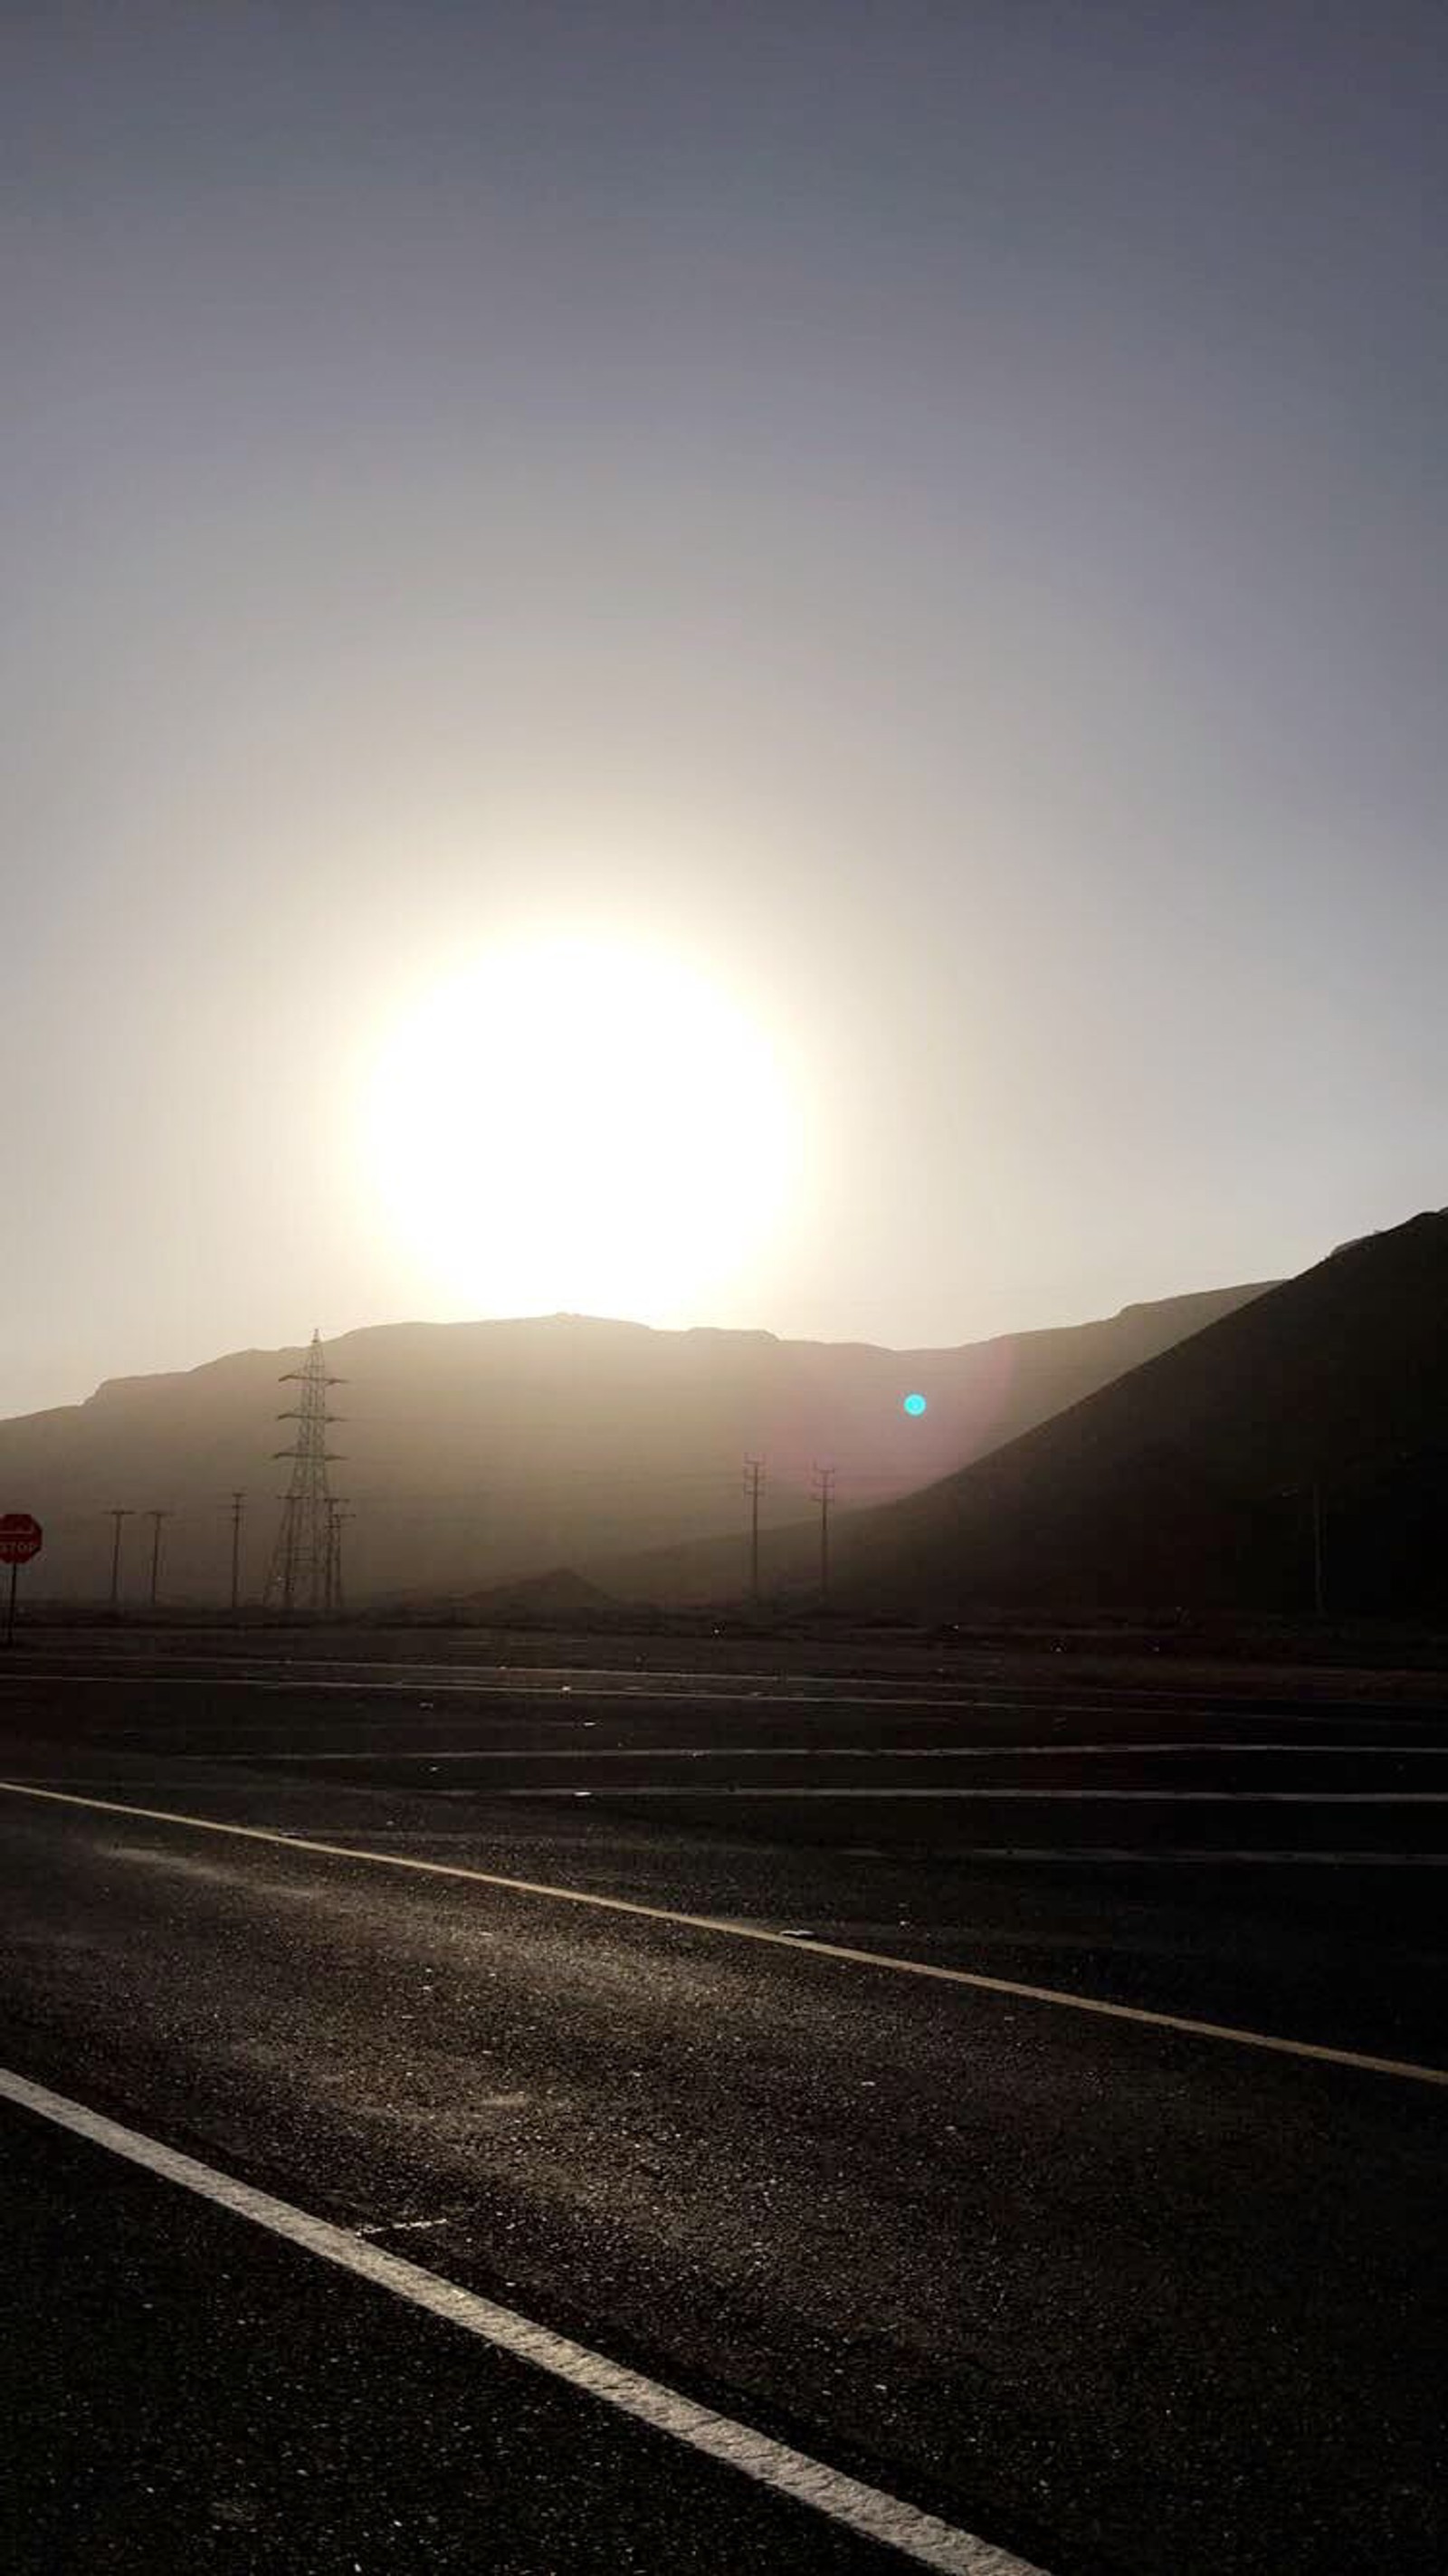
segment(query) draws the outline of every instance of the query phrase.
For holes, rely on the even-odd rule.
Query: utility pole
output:
[[[120,1596],[120,1570],[122,1526],[125,1519],[134,1515],[131,1507],[111,1507],[108,1516],[113,1520],[113,1537],[110,1586],[110,1606],[113,1612],[118,1609]]]
[[[814,1481],[812,1490],[820,1505],[820,1593],[822,1603],[828,1601],[829,1585],[829,1515],[834,1493],[837,1471],[833,1465],[823,1466],[816,1464],[813,1470]]]
[[[171,1509],[154,1508],[146,1515],[152,1520],[153,1530],[151,1557],[149,1602],[153,1609],[157,1606],[160,1568],[162,1523],[174,1515]]]
[[[302,1368],[284,1373],[281,1382],[299,1384],[299,1404],[276,1418],[297,1423],[293,1447],[274,1456],[291,1460],[292,1470],[264,1594],[267,1604],[277,1603],[286,1617],[298,1613],[318,1616],[326,1609],[333,1561],[331,1502],[328,1468],[336,1456],[326,1448],[327,1429],[339,1417],[328,1411],[327,1390],[343,1381],[328,1374],[320,1331],[315,1331]]]
[[[240,1554],[243,1513],[246,1496],[244,1490],[233,1490],[231,1498],[231,1560],[230,1605],[233,1618],[238,1614],[240,1594]]]
[[[757,1604],[760,1597],[759,1562],[759,1517],[760,1497],[765,1475],[765,1460],[748,1455],[744,1468],[744,1490],[750,1501],[750,1597]]]

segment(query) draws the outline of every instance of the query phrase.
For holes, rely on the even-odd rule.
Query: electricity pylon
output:
[[[335,1456],[326,1447],[328,1425],[341,1418],[328,1411],[327,1390],[345,1381],[328,1375],[320,1331],[315,1331],[302,1369],[284,1373],[281,1382],[299,1384],[299,1404],[276,1418],[298,1424],[294,1446],[273,1455],[292,1460],[292,1470],[264,1593],[266,1605],[278,1604],[285,1614],[320,1615],[329,1605],[333,1564],[333,1513],[327,1471]]]

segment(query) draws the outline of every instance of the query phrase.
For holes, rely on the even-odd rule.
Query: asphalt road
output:
[[[121,1654],[78,1641],[26,1648],[0,1685],[0,2067],[411,2262],[1051,2576],[1321,2576],[1440,2569],[1448,2557],[1441,2386],[1447,2065],[1448,1713],[1430,1694],[1018,1677],[983,1668],[876,1676],[561,1669]],[[909,2559],[571,2386],[11,2102],[0,2110],[10,2321],[0,2347],[15,2462],[0,2527],[6,2565],[363,2568],[886,2570]]]

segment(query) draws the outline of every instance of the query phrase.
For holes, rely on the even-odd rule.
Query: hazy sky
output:
[[[1304,1264],[1339,1239],[1444,1200],[1448,560],[1448,21],[1439,0],[1038,0],[484,0],[152,6],[9,4],[0,11],[4,400],[1,1411],[84,1394],[99,1377],[414,1313],[494,1312],[519,1270],[487,1263],[551,1201],[545,1305],[584,1306],[599,1267],[568,1262],[573,1187],[590,1165],[578,1236],[597,1223],[601,1111],[576,1160],[544,1138],[530,1206],[514,1200],[529,1081],[442,1103],[423,1178],[469,1215],[470,1279],[379,1189],[370,1087],[400,1013],[513,942],[562,938],[702,976],[778,1052],[801,1142],[794,1180],[733,1276],[706,1242],[638,1313],[901,1343],[955,1340]],[[609,1014],[539,1033],[586,1125]],[[625,1120],[619,1187],[673,1210],[679,1171]],[[728,1181],[748,1218],[749,1136]]]

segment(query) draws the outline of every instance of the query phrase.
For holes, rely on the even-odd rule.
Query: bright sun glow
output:
[[[735,1279],[749,1274],[790,1204],[801,1168],[800,1121],[787,1078],[765,1034],[720,990],[668,954],[580,938],[499,948],[427,996],[394,1028],[375,1063],[367,1112],[367,1156],[393,1226],[442,1299],[477,1316],[576,1311],[671,1323],[708,1319]]]

